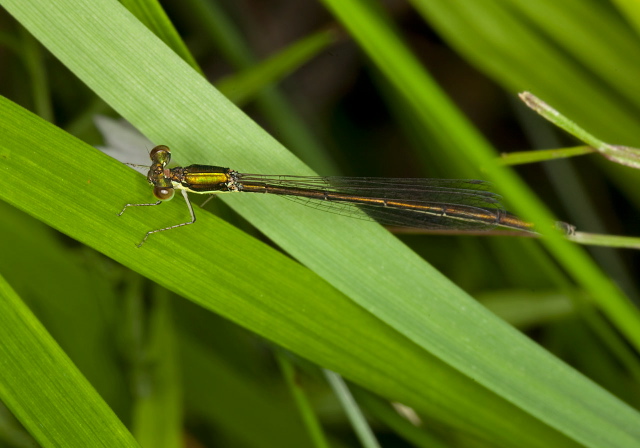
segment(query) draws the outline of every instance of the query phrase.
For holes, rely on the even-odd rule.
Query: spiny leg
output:
[[[136,206],[154,206],[158,205],[162,203],[162,200],[160,200],[155,203],[135,204],[126,204],[122,210],[123,211],[119,212],[117,216],[121,216],[127,208],[127,207]]]
[[[196,219],[194,211],[191,203],[188,197],[186,190],[180,190],[184,198],[188,208],[191,217],[191,221],[171,226],[159,229],[154,230],[147,232],[141,242],[136,246],[139,248],[145,243],[147,239],[151,234],[176,228],[188,225],[195,223]],[[139,204],[142,205],[157,205],[155,204]],[[158,203],[163,202],[159,201]]]

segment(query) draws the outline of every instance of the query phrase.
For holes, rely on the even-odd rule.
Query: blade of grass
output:
[[[577,429],[583,439],[616,438],[615,443],[628,444],[628,429],[634,426],[610,420],[613,414],[635,420],[635,413],[545,353],[525,338],[499,322],[449,282],[377,226],[319,214],[273,198],[251,198],[236,196],[228,201],[288,251],[325,277],[387,323],[481,383],[523,405],[548,411],[551,400],[557,413],[543,416],[548,422],[563,421],[559,426],[571,434]],[[235,166],[242,170],[258,167],[261,171],[309,173],[306,169],[217,94],[205,83],[111,2],[74,2],[71,9],[44,3],[35,10],[16,1],[4,0],[3,4],[38,33],[54,53],[151,138],[163,137],[163,141],[183,149],[183,157],[202,162],[217,154],[221,163],[236,160]],[[214,220],[206,217],[198,227],[206,236],[187,230],[175,236],[160,238],[171,250],[145,249],[144,254],[129,252],[125,257],[127,236],[124,228],[110,229],[103,210],[91,207],[102,218],[90,233],[74,224],[74,230],[81,238],[126,261],[179,292],[224,314],[236,313],[242,308],[240,303],[229,304],[218,297],[198,297],[208,281],[179,265],[170,278],[160,278],[151,266],[167,253],[198,266],[235,259],[260,248],[246,246],[246,242],[231,250],[211,231]],[[284,338],[277,330],[251,315],[244,323],[259,332],[265,332],[286,346],[301,344],[296,340]],[[262,263],[255,278],[282,278],[282,273]],[[230,279],[226,263],[205,274]],[[251,291],[252,300],[264,300],[264,291],[251,285],[241,285]],[[212,247],[208,253],[229,252],[214,260],[202,257],[203,247]],[[311,337],[306,342],[317,347],[316,360],[328,353]],[[118,199],[112,194],[98,200],[105,208]],[[92,51],[91,65],[86,63],[87,49],[100,46],[101,52]],[[468,341],[486,340],[488,334],[491,344],[473,347]],[[105,247],[104,235],[111,232],[120,234]],[[92,18],[110,16],[109,27]],[[93,14],[68,15],[71,10],[84,11],[89,8]],[[492,421],[487,430],[497,424],[511,426],[513,422]],[[124,183],[125,179],[112,167],[110,172]],[[326,228],[333,229],[332,239],[324,238]],[[216,288],[239,286],[221,281]],[[344,327],[320,332],[345,332]],[[602,412],[604,407],[615,407],[615,412]],[[325,357],[327,365],[335,363],[335,358]],[[212,147],[208,155],[202,150],[206,144]],[[163,207],[165,211],[176,210],[172,204]],[[246,262],[254,262],[262,257],[251,256]],[[119,31],[115,36],[111,29],[114,23]],[[87,168],[93,173],[97,168],[93,163]],[[585,402],[585,389],[590,391],[590,398]],[[581,403],[579,407],[569,406],[575,400]],[[178,244],[190,235],[189,243]],[[128,45],[133,38],[139,46]],[[234,233],[226,228],[225,237]],[[120,70],[127,66],[125,78]],[[322,321],[324,326],[334,323]]]
[[[1,276],[0,278],[0,341],[0,357],[2,364],[0,371],[0,398],[43,447],[67,446],[72,447],[139,447],[125,427],[68,358],[40,323]]]
[[[465,155],[467,159],[485,167],[487,175],[503,186],[505,196],[520,199],[513,202],[523,216],[533,222],[549,222],[554,221],[544,206],[512,172],[495,165],[492,150],[476,131],[470,128],[466,122],[399,40],[370,9],[357,2],[346,4],[331,0],[325,0],[326,4],[342,19],[378,67],[415,109],[415,113],[424,120],[424,126],[438,129],[444,141],[449,140],[452,146]],[[538,231],[547,237],[543,241],[574,278],[593,294],[600,306],[627,336],[636,347],[640,347],[640,314],[586,256],[584,252],[562,240],[557,233],[541,226]]]
[[[196,71],[202,72],[196,61],[166,14],[159,2],[155,0],[123,0],[121,3],[167,45]]]
[[[498,163],[511,166],[532,163],[537,163],[562,158],[567,158],[589,154],[596,152],[596,150],[589,146],[578,146],[576,147],[544,150],[522,151],[503,153],[498,161]]]
[[[261,114],[275,131],[275,137],[287,145],[289,149],[311,167],[326,175],[338,174],[337,169],[330,159],[326,150],[316,142],[306,124],[300,119],[300,114],[289,105],[283,95],[276,89],[267,89],[259,94],[256,99],[256,105]],[[187,0],[186,2],[194,15],[194,19],[202,23],[203,32],[224,55],[236,69],[243,71],[249,69],[257,64],[257,59],[241,34],[236,28],[233,22],[225,13],[218,3],[205,0]]]
[[[640,237],[631,237],[597,234],[585,232],[575,232],[570,238],[571,240],[584,245],[603,246],[614,248],[640,249]]]
[[[51,102],[51,93],[47,78],[45,66],[43,59],[43,51],[39,42],[22,27],[20,31],[23,51],[19,53],[22,55],[26,70],[31,79],[31,84],[33,87],[33,100],[34,106],[40,116],[48,120],[53,121],[53,108]]]
[[[252,99],[263,89],[275,83],[331,45],[335,43],[339,35],[337,30],[327,29],[303,38],[269,58],[250,68],[225,78],[216,82],[217,89],[237,105],[242,106]]]
[[[636,93],[637,79],[634,74],[640,65],[634,57],[639,55],[637,37],[633,32],[619,17],[614,9],[598,1],[569,0],[562,2],[547,0],[532,2],[520,0],[512,0],[499,6],[515,18],[521,25],[528,22],[531,30],[537,34],[541,41],[547,36],[553,39],[566,61],[569,55],[583,68],[582,73],[587,74],[597,82],[605,84],[608,91],[607,95],[610,100],[619,99],[616,107],[619,111],[636,109],[640,96]],[[612,67],[621,66],[629,69],[612,72]],[[632,104],[626,105],[627,99],[631,99]],[[547,42],[547,51],[553,47]],[[604,92],[603,87],[592,84]],[[489,3],[498,4],[501,3],[489,0]]]
[[[529,92],[523,92],[519,96],[528,106],[549,121],[597,150],[601,154],[608,159],[614,162],[637,169],[640,168],[640,150],[633,148],[609,144],[592,135],[579,126],[574,122]]]
[[[482,0],[476,2],[411,0],[414,6],[460,53],[512,92],[530,90],[555,105],[558,109],[569,112],[578,123],[609,140],[613,136],[633,138],[630,130],[637,127],[638,100],[633,89],[611,94],[631,78],[631,87],[636,83],[630,75],[637,72],[640,58],[637,41],[624,22],[601,3],[596,1],[558,2],[543,0],[535,3],[516,0],[501,2]],[[578,35],[588,35],[600,45],[607,40],[606,58],[594,58],[587,40],[567,46],[565,36],[572,33]],[[594,74],[577,61],[588,61],[599,66],[599,75]],[[565,20],[551,20],[554,16],[549,12],[562,9]],[[619,66],[618,61],[627,73],[618,76],[619,71],[610,68]],[[539,13],[526,12],[527,8],[537,8]]]
[[[414,108],[414,112],[424,120],[424,126],[434,128],[441,127],[440,133],[449,135],[442,138],[451,140],[451,147],[456,148],[470,160],[487,167],[487,174],[505,189],[509,197],[518,198],[522,214],[534,222],[544,222],[552,219],[543,206],[512,173],[495,166],[488,166],[492,157],[492,151],[478,133],[471,129],[399,40],[388,28],[375,11],[362,1],[342,2],[338,0],[324,0],[325,4],[348,29],[380,70]],[[548,238],[545,242],[552,252],[577,281],[593,294],[600,306],[626,335],[631,343],[640,348],[639,318],[638,311],[624,298],[620,292],[597,268],[582,251],[547,231],[540,229]],[[583,430],[578,428],[570,415],[564,415],[561,422],[555,421],[568,433],[582,442]],[[547,411],[542,408],[535,409],[523,403],[534,414],[543,420]],[[513,395],[512,400],[520,400]]]
[[[295,367],[282,351],[278,349],[275,353],[276,358],[284,379],[295,402],[298,411],[311,440],[313,441],[313,446],[319,448],[331,448],[323,431],[320,423],[307,396],[297,380],[297,373]]]
[[[0,232],[3,236],[0,240],[0,253],[9,255],[0,258],[0,271],[20,296],[26,298],[26,303],[73,362],[108,404],[124,422],[128,422],[130,404],[129,391],[122,374],[118,350],[110,336],[118,334],[117,321],[117,293],[113,287],[112,280],[97,265],[103,262],[85,253],[78,259],[78,251],[61,244],[56,233],[39,222],[2,201],[0,205]]]
[[[145,334],[145,342],[140,355],[143,363],[140,367],[137,386],[136,402],[134,406],[133,427],[132,431],[142,447],[167,448],[178,448],[183,446],[182,413],[182,392],[180,386],[180,365],[178,357],[176,335],[172,319],[169,292],[157,286],[152,305],[149,311],[148,328]]]
[[[325,369],[324,374],[345,411],[354,430],[362,446],[366,448],[379,448],[380,446],[372,430],[363,414],[348,388],[342,377],[334,372]]]
[[[640,99],[634,86],[638,57],[639,39],[610,4],[591,0],[585,1],[557,2],[546,0],[533,3],[514,0],[499,2],[484,0],[477,2],[426,1],[416,0],[414,4],[424,17],[454,47],[472,63],[510,91],[533,90],[591,132],[606,140],[640,147],[640,139],[635,131],[640,125]],[[640,179],[634,171],[603,163],[600,167],[636,207],[640,204]],[[599,52],[600,57],[595,58],[589,44],[591,38],[581,42],[571,38],[572,44],[568,46],[563,38],[567,34],[597,36],[598,46],[605,43],[608,50]],[[550,13],[560,7],[564,8],[562,21]],[[539,8],[541,13],[531,14],[527,8]],[[586,64],[575,62],[588,60]],[[590,68],[597,63],[598,69]]]
[[[408,404],[453,426],[499,445],[508,446],[526,430],[537,435],[528,442],[532,446],[573,446],[566,438],[469,378],[409,341],[297,263],[206,213],[199,213],[198,233],[176,232],[163,244],[146,245],[142,250],[135,247],[132,235],[142,235],[152,220],[176,222],[185,214],[184,205],[174,201],[162,205],[163,209],[127,220],[115,216],[122,204],[122,185],[130,185],[131,192],[143,196],[148,187],[139,183],[139,174],[0,97],[0,172],[9,187],[2,190],[2,199],[18,204],[31,214],[183,296],[319,364],[330,368],[376,392]],[[536,353],[558,367],[562,365],[474,303],[464,303],[467,318],[509,331],[509,346],[525,343],[528,354]],[[607,401],[598,387],[583,384],[581,391],[590,390],[601,407]],[[450,338],[484,339],[482,333],[463,335],[461,329]],[[427,314],[438,323],[434,315],[440,313],[434,303]],[[173,259],[187,261],[167,264],[167,252]],[[582,377],[568,369],[573,382]],[[31,173],[28,183],[23,182],[23,172]],[[453,319],[457,312],[453,311],[446,319]]]

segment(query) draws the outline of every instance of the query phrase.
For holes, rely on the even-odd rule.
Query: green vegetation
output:
[[[4,55],[0,107],[0,235],[0,399],[15,418],[0,412],[0,445],[19,446],[95,446],[175,447],[198,441],[207,446],[350,446],[354,438],[347,416],[359,415],[346,390],[331,392],[321,367],[345,377],[372,428],[355,416],[364,446],[376,446],[369,435],[395,434],[385,447],[404,439],[417,446],[633,447],[640,438],[639,385],[640,316],[628,297],[637,297],[637,280],[619,253],[607,248],[591,255],[552,229],[548,203],[583,230],[604,234],[599,222],[633,233],[640,195],[630,153],[606,158],[563,143],[530,112],[508,107],[519,91],[528,90],[610,145],[640,146],[636,133],[640,98],[636,84],[640,40],[634,27],[637,7],[620,0],[618,8],[593,0],[523,2],[412,0],[410,10],[389,11],[368,0],[323,0],[292,11],[320,24],[290,31],[281,20],[285,11],[268,11],[270,20],[291,39],[260,59],[252,48],[268,42],[268,26],[239,5],[229,10],[202,0],[163,5],[148,1],[71,0],[45,1],[0,0]],[[104,143],[91,122],[96,113],[123,117],[151,141],[170,146],[178,164],[205,163],[265,174],[342,174],[482,178],[494,182],[510,210],[537,224],[543,237],[393,235],[379,225],[329,214],[272,196],[220,195],[213,214],[197,208],[197,224],[152,236],[141,249],[135,247],[146,231],[184,221],[187,211],[180,197],[158,207],[132,209],[117,217],[125,202],[151,202],[152,195],[143,177],[91,146]],[[520,116],[531,141],[514,148],[504,142],[527,141],[512,122],[494,137],[501,149],[552,148],[527,160],[551,164],[543,176],[537,164],[527,165],[520,176],[497,159],[498,151],[459,110],[441,85],[462,100],[481,99],[476,106],[483,117]],[[421,423],[399,418],[389,401],[409,407]],[[240,102],[273,137],[228,99]],[[117,129],[104,137],[109,143],[125,138]],[[312,119],[303,113],[302,102],[315,113]],[[460,61],[463,57],[487,79]]]

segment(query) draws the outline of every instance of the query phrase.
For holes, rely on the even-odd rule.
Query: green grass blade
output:
[[[545,161],[591,154],[597,151],[593,148],[588,146],[576,146],[578,147],[552,149],[546,150],[519,151],[501,154],[501,156],[498,162],[504,165],[511,165],[509,166],[533,163],[537,163]]]
[[[0,357],[2,364],[0,371],[0,398],[43,447],[137,447],[135,440],[120,421],[81,374],[40,323],[5,281],[0,276],[0,341]]]
[[[623,100],[610,92],[634,77],[636,60],[628,55],[638,52],[637,39],[616,16],[595,2],[555,2],[546,0],[534,3],[516,1],[500,3],[489,0],[468,4],[464,2],[427,2],[415,0],[416,7],[447,39],[472,61],[508,88],[522,90],[523,86],[530,87],[561,110],[598,136],[615,141],[637,140],[630,130],[637,128],[637,111],[640,107],[640,99],[636,98],[635,90],[627,91]],[[639,316],[636,308],[620,294],[612,283],[580,252],[556,239],[550,239],[549,249],[578,282],[593,294],[598,305],[636,348],[640,347]],[[486,164],[488,171],[501,186],[504,193],[513,199],[514,208],[522,215],[535,222],[540,222],[544,215],[537,201],[501,173],[490,171],[491,164]],[[585,34],[585,29],[592,35],[607,35],[608,55],[595,61],[601,68],[592,72],[576,64],[573,59],[584,61],[593,57],[589,45],[576,45],[575,40],[565,44],[563,27],[575,28],[577,34]],[[635,179],[617,172],[611,178],[628,191],[631,197],[637,197],[638,188]],[[563,17],[570,17],[569,21],[553,21],[551,25],[538,13],[531,12],[530,8],[538,8],[542,11],[554,11],[559,7],[564,7]],[[601,70],[606,67],[615,67],[620,60],[626,60],[622,75],[615,70]],[[523,19],[523,12],[538,22]],[[540,28],[546,29],[549,35],[540,34]],[[573,56],[568,58],[562,48]],[[615,167],[604,167],[613,171]]]
[[[149,244],[138,250],[134,245],[152,221],[178,222],[185,213],[184,204],[174,201],[125,220],[116,216],[122,204],[121,185],[131,185],[130,191],[143,197],[148,188],[137,173],[2,98],[0,104],[0,130],[5,138],[0,143],[0,171],[10,187],[2,190],[2,199],[20,206],[36,217],[189,299],[319,364],[340,372],[346,377],[376,392],[403,402],[465,431],[506,446],[526,429],[537,436],[530,444],[551,443],[557,446],[572,446],[564,437],[419,347],[412,343],[307,270],[281,254],[204,212],[198,213],[198,233],[176,232],[163,243]],[[466,317],[508,332],[509,347],[525,342],[532,357],[534,352],[553,365],[563,365],[471,301],[460,305],[467,308]],[[435,334],[448,332],[445,350],[457,351],[456,344],[465,345],[466,338],[483,339],[477,331],[493,333],[493,329],[471,328],[473,335],[441,328],[430,329]],[[455,323],[458,308],[451,310],[449,316],[438,318],[438,306],[450,307],[450,303],[443,299],[432,303],[424,295],[421,300],[431,307],[419,312],[433,319],[436,324]],[[167,263],[167,253],[188,263]],[[593,391],[603,407],[602,390],[592,385]],[[486,355],[502,357],[490,347],[485,347]],[[32,173],[27,184],[22,181],[24,172]],[[468,348],[476,353],[481,347]],[[76,174],[62,177],[62,172]],[[421,324],[428,329],[429,320]]]
[[[112,280],[102,269],[103,260],[91,257],[92,253],[80,253],[60,243],[56,232],[4,202],[0,202],[0,233],[3,237],[0,241],[0,253],[11,255],[0,258],[0,272],[19,294],[52,336],[96,390],[124,422],[128,421],[130,401],[128,386],[122,375],[118,348],[111,337],[118,334],[117,317],[119,310],[117,294],[112,285]]]
[[[609,144],[590,134],[574,122],[563,115],[540,99],[528,92],[524,92],[520,94],[521,99],[531,108],[546,119],[599,151],[606,158],[614,162],[637,169],[640,168],[640,150],[629,147]]]
[[[145,342],[139,355],[142,362],[137,375],[136,400],[133,415],[133,433],[141,446],[159,448],[179,448],[183,446],[182,411],[182,395],[180,387],[180,365],[177,347],[177,337],[173,323],[169,295],[166,290],[156,287],[157,293],[153,299],[153,303],[150,307]]]
[[[575,232],[575,234],[570,237],[571,240],[584,245],[602,246],[632,249],[640,250],[640,237],[629,237],[613,235],[599,234],[584,232]]]
[[[168,46],[174,50],[177,54],[193,68],[201,72],[199,66],[163,9],[159,2],[155,0],[123,0],[121,3],[130,11]]]
[[[151,240],[141,251],[132,246],[155,219],[178,223],[178,203],[166,204],[152,211],[114,218],[123,201],[121,186],[126,185],[133,200],[150,196],[138,177],[73,140],[57,135],[52,143],[53,130],[2,103],[1,122],[7,123],[0,148],[7,161],[0,166],[9,186],[21,185],[3,192],[4,198],[188,298],[374,390],[440,416],[475,433],[487,432],[501,444],[515,443],[524,433],[532,435],[520,443],[573,445],[561,432],[593,446],[603,438],[613,444],[630,446],[636,437],[638,414],[501,322],[377,225],[325,215],[273,198],[230,197],[226,200],[278,244],[360,305],[355,305],[306,270],[202,212],[197,225]],[[223,98],[116,3],[98,0],[38,4],[37,8],[15,0],[2,2],[66,65],[152,140],[172,145],[180,162],[213,162],[246,171],[305,174],[311,172]],[[453,390],[455,382],[457,402],[442,399],[440,389]],[[30,183],[19,182],[22,168],[34,173]],[[34,126],[15,126],[15,120],[27,121]],[[468,417],[481,415],[481,424]],[[62,189],[69,191],[62,202]]]
[[[275,137],[286,145],[289,145],[289,149],[311,167],[326,175],[332,175],[339,174],[336,167],[330,159],[328,153],[314,138],[311,132],[300,116],[299,112],[292,107],[277,89],[268,89],[258,95],[256,99],[256,105],[261,114],[274,130]],[[202,31],[237,70],[242,71],[252,69],[258,62],[258,58],[254,56],[252,49],[244,36],[224,10],[217,2],[211,2],[207,0],[187,0],[185,3],[193,13],[194,19],[201,23]]]
[[[472,62],[513,92],[528,90],[549,102],[595,134],[607,140],[614,136],[630,136],[630,130],[635,126],[638,100],[631,75],[637,71],[640,54],[636,38],[622,21],[599,2],[575,0],[560,3],[549,0],[530,2],[515,0],[504,2],[485,0],[471,3],[460,1],[436,1],[412,0],[415,7],[445,38]],[[593,42],[596,48],[606,47],[599,58],[594,57],[589,42]],[[569,34],[590,37],[586,40],[566,39]],[[565,20],[547,20],[554,15],[550,11],[560,13]],[[585,65],[597,68],[597,72],[585,69]],[[620,63],[624,70],[611,70]],[[605,125],[602,116],[608,117]]]
[[[486,167],[487,173],[523,204],[521,213],[536,222],[543,222],[550,217],[543,207],[510,172],[498,169],[491,163],[492,151],[479,135],[467,126],[465,121],[456,111],[406,48],[385,24],[384,20],[365,1],[341,2],[337,0],[325,0],[324,2],[349,30],[380,70],[413,107],[416,115],[424,119],[424,127],[441,127],[440,134],[443,142],[449,137],[452,146],[470,159]],[[619,291],[580,250],[553,235],[549,235],[548,246],[571,274],[596,296],[599,304],[610,316],[636,347],[640,347],[639,318],[637,310],[625,299]],[[560,423],[566,432],[581,440],[584,433],[571,422],[572,416]],[[544,419],[545,410],[528,408],[533,413]]]
[[[379,68],[389,80],[414,108],[414,112],[422,120],[425,127],[433,127],[441,138],[441,144],[448,141],[449,145],[465,157],[449,157],[453,164],[463,160],[468,164],[471,160],[484,168],[487,176],[498,183],[508,198],[513,198],[514,207],[526,218],[535,223],[551,223],[552,218],[544,206],[512,172],[501,168],[495,163],[492,150],[476,131],[471,128],[400,41],[376,14],[360,2],[341,3],[331,0],[325,1],[344,22]],[[543,241],[571,275],[593,294],[598,304],[636,347],[640,347],[640,315],[614,284],[595,266],[583,251],[563,240],[548,226],[539,225],[538,231],[547,237]],[[459,153],[450,151],[451,155]]]
[[[639,37],[609,4],[591,0],[583,1],[555,2],[551,0],[532,2],[513,0],[506,2],[484,0],[477,2],[426,1],[415,0],[415,6],[449,43],[481,70],[512,92],[531,90],[595,135],[604,140],[632,146],[640,146],[640,141],[635,130],[639,125],[640,96],[634,86],[638,65]],[[640,182],[634,172],[604,163],[601,168],[606,171],[612,181],[636,204],[640,203]],[[598,51],[599,57],[595,58],[589,43],[598,39],[597,48],[606,45],[606,51]],[[589,35],[589,39],[582,41],[572,38],[565,42],[566,34]],[[559,11],[564,20],[558,20],[554,14]],[[539,12],[532,12],[530,8],[538,8]],[[631,11],[629,20],[633,21]]]
[[[324,373],[332,389],[338,398],[349,419],[350,422],[361,444],[365,448],[379,448],[380,445],[367,421],[344,380],[342,377],[334,372],[324,369]]]
[[[251,68],[235,74],[216,82],[217,89],[237,105],[242,106],[252,99],[265,88],[277,82],[325,49],[336,41],[339,33],[333,29],[324,30],[303,38],[281,51]]]
[[[43,50],[39,42],[25,30],[21,29],[21,37],[23,61],[28,74],[31,79],[31,84],[33,87],[33,99],[34,107],[38,114],[44,118],[51,121],[54,119],[50,88],[48,83],[43,55]]]
[[[314,447],[319,448],[331,448],[328,442],[318,418],[315,413],[312,404],[299,380],[296,368],[286,354],[279,350],[275,352],[275,356],[287,386],[295,402],[297,410]]]

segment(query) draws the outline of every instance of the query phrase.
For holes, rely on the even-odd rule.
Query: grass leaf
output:
[[[379,393],[398,400],[501,445],[538,446],[576,446],[576,441],[594,447],[603,440],[615,446],[632,446],[637,437],[639,414],[496,318],[380,226],[321,213],[278,198],[226,195],[224,200],[306,268],[201,211],[196,225],[154,236],[140,251],[134,247],[146,230],[178,222],[184,210],[178,200],[151,210],[132,210],[119,219],[114,216],[125,202],[146,202],[150,196],[142,178],[6,101],[0,101],[0,161],[0,170],[7,183],[2,198],[185,297]],[[211,163],[249,172],[311,174],[310,170],[243,114],[148,31],[119,4],[105,0],[65,0],[27,4],[18,0],[2,0],[2,4],[70,69],[123,116],[155,142],[171,145],[180,163]],[[377,35],[381,30],[366,20],[360,23]],[[420,79],[413,79],[406,92],[418,87]],[[401,66],[410,76],[416,65]],[[24,169],[30,173],[29,182],[22,182]]]
[[[45,329],[5,281],[0,276],[0,341],[0,357],[2,364],[0,371],[0,398],[43,447],[67,446],[72,447],[137,447],[138,445],[124,426],[73,364]]]

